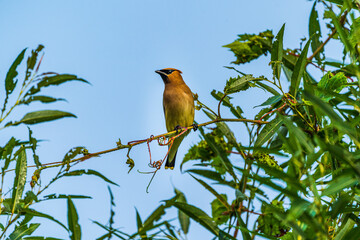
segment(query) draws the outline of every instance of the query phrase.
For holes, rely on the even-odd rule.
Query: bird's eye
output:
[[[167,70],[167,74],[171,74],[173,71],[174,70]]]

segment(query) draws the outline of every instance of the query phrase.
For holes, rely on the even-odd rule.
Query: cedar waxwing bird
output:
[[[188,127],[192,125],[194,121],[194,99],[192,93],[190,89],[185,83],[181,75],[182,71],[172,68],[167,68],[160,70],[154,71],[160,75],[165,85],[163,96],[163,106],[164,112],[167,131],[169,132],[177,130],[181,127]],[[171,148],[168,154],[167,160],[165,164],[165,169],[169,168],[173,169],[175,165],[176,154],[180,144],[184,138],[188,133],[186,133],[174,139],[172,147],[170,143]]]

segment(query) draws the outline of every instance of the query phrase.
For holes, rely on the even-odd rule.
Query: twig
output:
[[[65,164],[68,164],[80,161],[84,161],[88,159],[112,152],[122,149],[128,148],[128,149],[133,147],[134,146],[147,142],[149,138],[141,140],[139,140],[130,142],[126,145],[119,144],[116,148],[113,148],[93,153],[89,153],[84,156],[79,158],[73,159],[65,163],[62,161],[53,162],[44,164],[38,169],[43,170],[49,168],[57,167],[62,166]],[[197,126],[200,127],[208,125],[219,122],[248,122],[256,124],[266,124],[269,122],[265,121],[258,120],[242,119],[226,119],[219,118],[214,120],[200,124]],[[165,137],[169,137],[178,133],[175,130],[170,132],[159,135],[152,137],[152,141],[153,140]],[[10,169],[3,172],[5,173],[16,170],[14,169]],[[26,166],[29,168],[33,168],[38,166],[35,165]],[[194,126],[190,126],[186,129],[190,130],[194,128]]]
[[[218,105],[218,117],[221,118],[220,110],[221,104],[224,99],[227,95],[225,93],[221,98]]]

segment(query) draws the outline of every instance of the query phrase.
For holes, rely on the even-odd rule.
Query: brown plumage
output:
[[[194,118],[194,101],[191,90],[185,83],[181,75],[182,71],[172,68],[166,68],[161,70],[155,71],[157,73],[161,76],[165,85],[163,96],[163,105],[166,124],[167,131],[169,132],[174,130],[178,127],[187,127],[193,124]],[[165,168],[173,169],[175,165],[176,154],[179,146],[186,134],[184,134],[179,137],[175,139],[169,152],[167,160],[165,164]]]

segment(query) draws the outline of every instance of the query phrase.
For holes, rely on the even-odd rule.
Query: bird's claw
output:
[[[192,124],[194,132],[198,130],[198,124],[194,123],[195,124]]]
[[[177,135],[179,133],[179,129],[180,130],[183,128],[179,125],[177,125],[174,129],[176,132]]]

